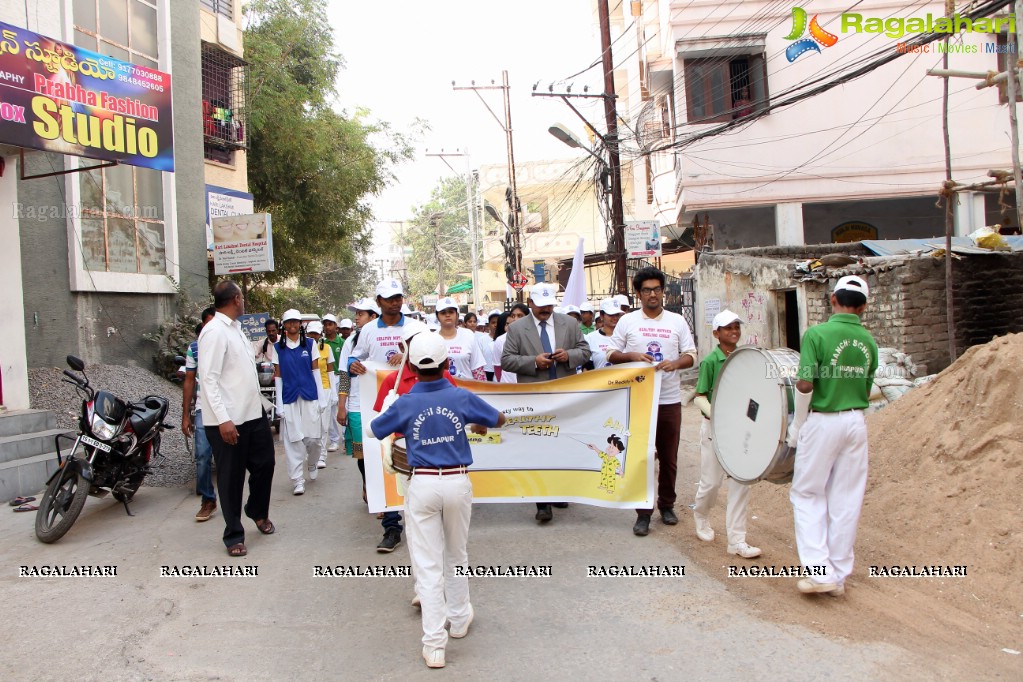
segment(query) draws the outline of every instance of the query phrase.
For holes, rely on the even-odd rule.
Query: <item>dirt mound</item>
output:
[[[870,471],[856,546],[856,565],[843,598],[815,599],[798,596],[793,581],[731,581],[729,587],[743,593],[756,610],[773,618],[839,636],[892,643],[918,655],[918,667],[906,679],[1019,679],[1023,657],[1002,650],[1021,650],[1023,641],[1023,335],[1017,333],[971,349],[931,382],[913,390],[869,418]],[[765,556],[755,562],[781,566],[798,563],[788,486],[757,483],[750,498],[749,541],[764,548]],[[870,566],[966,566],[966,576],[914,578],[870,577]],[[689,530],[683,543],[696,562],[713,571],[738,560],[723,558],[721,545],[696,541]],[[694,482],[698,479],[696,444],[692,442],[682,474]],[[710,518],[715,528],[724,529],[723,494]],[[698,419],[694,417],[683,433],[694,433]]]

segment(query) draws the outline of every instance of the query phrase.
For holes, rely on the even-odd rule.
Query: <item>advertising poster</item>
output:
[[[475,503],[566,501],[611,508],[651,508],[654,504],[654,438],[660,375],[647,363],[628,363],[546,382],[525,384],[507,384],[456,380],[459,385],[474,392],[505,415],[508,423],[481,436],[469,435],[474,464],[469,469]],[[371,409],[374,401],[362,399],[363,438],[369,511],[401,510],[405,477],[386,474],[383,468],[380,443],[369,428],[377,413]],[[374,396],[392,368],[376,363],[365,363],[369,371],[358,378],[362,396]]]
[[[206,184],[206,215],[207,249],[212,251],[214,242],[211,219],[223,217],[254,214],[254,198],[252,194],[237,190]]]
[[[0,144],[111,161],[169,172],[174,171],[171,81],[170,74],[111,58],[0,21]]]
[[[658,221],[626,221],[624,228],[627,254],[629,258],[645,258],[658,257],[662,255],[660,227]]]
[[[220,275],[269,271],[274,270],[271,216],[265,213],[214,218],[212,222],[214,237],[214,258],[215,274]]]

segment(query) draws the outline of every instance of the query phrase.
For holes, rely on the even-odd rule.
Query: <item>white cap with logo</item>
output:
[[[623,311],[618,301],[614,298],[608,298],[602,300],[599,307],[602,314],[613,315],[620,315]]]
[[[383,280],[377,284],[375,292],[377,297],[386,299],[394,296],[403,295],[403,290],[400,282],[397,279],[392,278]]]
[[[281,317],[281,324],[289,320],[301,320],[302,317],[300,312],[295,309],[290,309],[285,311]]]
[[[623,294],[618,294],[612,297],[616,301],[617,301],[622,309],[631,308],[631,306],[627,295]]]
[[[347,307],[354,312],[360,311],[370,311],[380,315],[380,309],[372,299],[367,297],[354,302]]]
[[[344,329],[353,329],[354,325],[351,319],[345,318],[338,323],[339,328]]]
[[[537,283],[530,290],[529,297],[533,302],[537,306],[557,305],[557,300],[556,296],[557,292],[557,287],[550,283]]]
[[[439,312],[450,309],[458,310],[459,305],[457,301],[450,297],[443,297],[438,300],[435,307],[435,311],[439,313]]]
[[[332,322],[336,324],[339,322],[336,316],[332,314],[327,314],[322,317],[322,322]]]

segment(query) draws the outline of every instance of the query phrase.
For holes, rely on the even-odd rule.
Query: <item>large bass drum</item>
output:
[[[788,447],[785,441],[794,408],[793,401],[799,363],[799,354],[788,348],[770,350],[753,347],[741,347],[731,354],[721,368],[713,393],[711,425],[715,452],[719,462],[727,474],[737,482],[748,484],[763,480],[781,484],[791,482],[796,449]]]

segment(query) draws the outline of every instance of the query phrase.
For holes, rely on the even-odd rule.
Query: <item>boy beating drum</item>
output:
[[[694,516],[697,538],[709,542],[714,540],[715,534],[710,525],[708,515],[726,475],[717,458],[712,441],[711,416],[711,400],[716,379],[728,355],[735,351],[741,334],[741,323],[738,315],[729,310],[723,310],[715,316],[712,323],[713,335],[719,344],[700,364],[694,404],[700,409],[703,415],[700,432],[700,480],[694,506]],[[762,554],[761,549],[747,544],[746,535],[748,504],[751,487],[732,480],[728,483],[726,514],[727,548],[728,553],[747,558],[756,558]]]
[[[868,465],[867,431],[863,414],[878,364],[878,349],[873,337],[862,325],[859,317],[866,308],[869,292],[867,283],[857,275],[839,278],[830,298],[833,314],[827,322],[807,329],[802,339],[794,417],[787,436],[788,446],[797,447],[790,497],[793,506],[798,554],[802,565],[825,567],[823,580],[806,577],[799,580],[797,587],[802,593],[827,593],[835,596],[843,594],[845,581],[852,571],[854,560],[853,548],[866,485]]]

